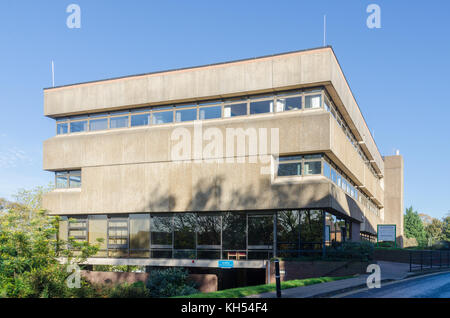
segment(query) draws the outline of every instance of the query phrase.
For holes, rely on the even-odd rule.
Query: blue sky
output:
[[[0,197],[10,197],[19,189],[49,184],[54,175],[42,171],[42,142],[55,134],[54,121],[43,116],[43,88],[51,86],[51,60],[55,61],[57,85],[226,61],[321,46],[323,41],[323,15],[327,14],[327,44],[332,45],[382,154],[391,156],[398,148],[405,159],[405,207],[412,205],[421,212],[440,218],[450,211],[450,170],[447,166],[450,155],[450,107],[447,94],[450,70],[450,49],[448,15],[450,11],[450,2],[445,0],[424,2],[400,0],[296,1],[237,0],[147,1],[142,0],[114,1],[97,0],[47,1],[4,0],[0,2],[0,175]],[[381,7],[382,29],[368,29],[366,7],[374,2]],[[81,29],[68,29],[66,8],[71,2],[81,6]]]

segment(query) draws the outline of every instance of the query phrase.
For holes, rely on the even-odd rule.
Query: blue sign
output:
[[[233,268],[234,266],[234,262],[229,260],[225,260],[227,261],[218,261],[218,264],[219,268]]]

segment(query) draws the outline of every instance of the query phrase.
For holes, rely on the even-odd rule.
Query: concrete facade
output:
[[[377,205],[381,212],[377,216],[323,175],[297,179],[291,182],[281,181],[274,176],[273,169],[278,153],[265,153],[258,147],[256,153],[248,153],[250,138],[245,139],[247,153],[235,157],[233,162],[227,162],[227,154],[196,158],[206,160],[217,159],[225,162],[193,162],[189,160],[173,160],[170,153],[174,146],[173,133],[176,129],[183,129],[193,135],[199,122],[186,122],[55,136],[44,142],[43,168],[48,171],[81,170],[82,186],[78,189],[57,189],[44,196],[44,207],[55,215],[107,215],[137,213],[204,212],[298,209],[323,209],[346,218],[353,223],[352,238],[359,241],[359,231],[375,234],[377,224],[398,224],[398,234],[403,234],[403,161],[397,157],[382,158],[345,78],[334,53],[329,47],[233,62],[52,88],[44,90],[44,115],[56,119],[61,117],[188,102],[194,102],[315,87],[321,87],[326,91],[341,114],[377,175],[373,174],[331,114],[322,108],[313,110],[262,114],[232,118],[220,118],[201,122],[202,129],[214,128],[225,136],[228,129],[279,129],[279,155],[322,153],[332,160],[334,164],[350,178],[355,185]],[[270,163],[261,163],[256,159],[266,155]],[[263,167],[272,167],[272,173],[261,174]],[[207,147],[208,141],[202,140],[202,147]],[[191,148],[195,147],[194,140],[190,140]],[[233,153],[238,153],[236,141]],[[223,150],[228,148],[223,140]]]

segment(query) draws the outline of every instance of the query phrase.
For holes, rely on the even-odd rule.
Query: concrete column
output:
[[[402,156],[388,156],[384,158],[385,166],[385,178],[384,183],[385,187],[384,224],[395,224],[397,227],[397,246],[403,247],[403,243],[404,227],[403,223],[404,205],[404,162]]]

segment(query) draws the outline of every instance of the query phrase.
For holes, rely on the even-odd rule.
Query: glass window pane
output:
[[[256,216],[248,215],[248,248],[257,249],[273,249],[273,230],[274,232],[273,223],[273,215],[265,216]]]
[[[70,175],[69,178],[69,187],[72,188],[80,188],[81,186],[81,175]]]
[[[288,163],[286,164],[279,164],[278,169],[278,176],[300,176],[301,174],[301,163]]]
[[[225,105],[224,108],[224,116],[225,118],[239,116],[247,115],[247,106],[246,102],[241,104]]]
[[[122,217],[111,217],[108,221],[108,247],[111,249],[119,249],[122,251],[114,251],[113,253],[118,257],[122,256],[122,252],[128,249],[128,220]]]
[[[123,128],[128,127],[129,116],[124,116],[122,117],[114,117],[110,118],[110,128],[112,129],[119,128]]]
[[[57,134],[59,135],[63,134],[67,134],[68,132],[68,123],[63,123],[61,124],[57,124]]]
[[[205,215],[199,214],[197,220],[198,224],[197,235],[197,248],[221,248],[221,219],[220,215]]]
[[[174,215],[174,249],[196,249],[195,239],[196,235],[195,231],[196,225],[196,214],[192,213],[178,213]]]
[[[132,115],[131,118],[131,127],[141,126],[145,126],[149,124],[149,120],[150,114],[140,114],[138,115]]]
[[[319,161],[315,161],[317,162],[305,162],[304,165],[304,174],[307,175],[316,175],[321,174],[321,162]]]
[[[107,215],[90,215],[89,218],[89,223],[88,230],[89,228],[88,239],[89,244],[99,244],[99,253],[95,256],[101,256],[103,257],[107,255],[104,251],[107,249]],[[101,244],[97,240],[102,240]]]
[[[137,253],[136,250],[143,250],[150,251],[150,214],[132,214],[129,219],[130,225],[130,256],[139,257],[148,257],[148,254]]]
[[[222,110],[221,106],[216,106],[212,107],[201,107],[199,110],[199,119],[202,120],[206,120],[210,119],[221,118],[222,113],[221,115]]]
[[[223,226],[222,224],[223,238],[223,250],[246,250],[246,215],[242,213],[224,213],[222,218]],[[226,253],[223,257],[228,258]]]
[[[59,189],[63,188],[67,188],[68,186],[68,182],[67,175],[61,174],[57,174],[56,177],[56,188],[60,188]]]
[[[82,132],[87,131],[87,121],[79,121],[75,122],[71,122],[70,125],[70,132],[73,133]]]
[[[184,110],[176,110],[175,116],[176,118],[176,122],[193,121],[197,119],[197,109],[188,109]]]
[[[103,118],[103,119],[90,120],[90,131],[93,131],[104,130],[108,128],[108,120],[107,118]]]
[[[151,216],[151,243],[152,247],[157,246],[164,246],[172,248],[173,216]]]
[[[278,250],[282,253],[283,250],[298,250],[299,246],[300,232],[299,233],[300,212],[297,210],[289,210],[287,211],[282,211],[277,213],[277,238]],[[290,253],[284,254],[287,256],[293,256],[292,252],[288,252]]]
[[[302,98],[300,95],[299,97],[283,98],[281,98],[277,99],[277,111],[280,112],[294,110],[298,110],[302,108]]]
[[[67,241],[68,237],[68,218],[66,217],[60,217],[59,228],[58,236],[58,240],[65,241]]]
[[[330,179],[330,167],[328,163],[326,162],[324,162],[324,166],[323,171],[324,176]]]
[[[318,210],[306,210],[301,213],[300,229],[301,243],[302,244],[301,249],[310,250],[318,249],[322,249],[323,227],[323,216],[322,211]],[[316,244],[310,244],[314,242]]]
[[[153,113],[152,122],[153,124],[157,124],[172,123],[173,121],[173,111],[168,111],[170,112],[163,112]]]
[[[273,100],[266,100],[268,101],[263,101],[251,102],[250,105],[250,114],[257,114],[273,112]]]
[[[305,108],[320,108],[321,106],[322,99],[322,95],[308,95],[310,96],[305,96]]]
[[[336,171],[332,168],[331,169],[331,180],[335,183],[337,183],[337,175]]]

